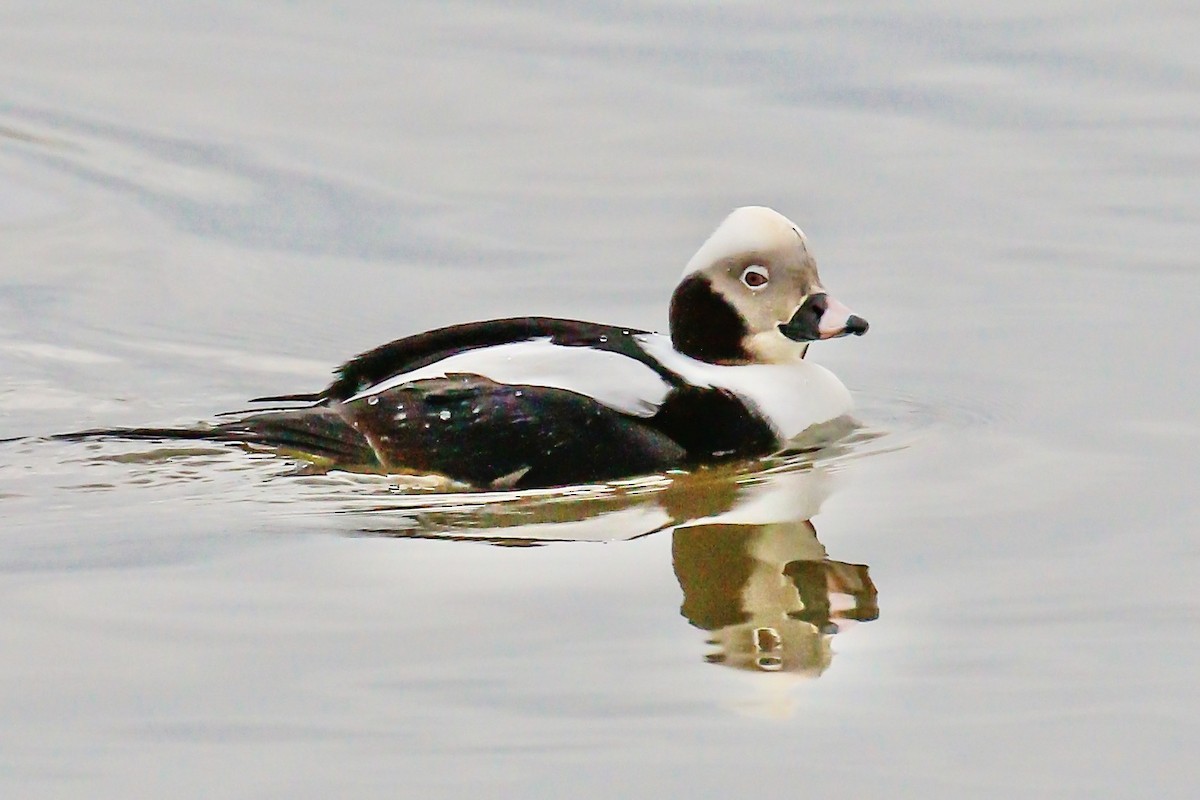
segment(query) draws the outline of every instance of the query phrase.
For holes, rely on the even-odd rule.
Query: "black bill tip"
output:
[[[866,333],[869,328],[869,323],[862,317],[856,315],[852,315],[847,318],[844,329],[846,334],[850,334],[860,336]]]

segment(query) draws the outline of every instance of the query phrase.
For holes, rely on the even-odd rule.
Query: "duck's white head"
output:
[[[735,209],[719,226],[692,257],[673,296],[670,309],[671,338],[675,349],[696,359],[720,364],[787,363],[802,359],[810,341],[853,334],[860,335],[866,332],[868,324],[824,290],[803,233],[793,222],[768,207],[752,206]]]

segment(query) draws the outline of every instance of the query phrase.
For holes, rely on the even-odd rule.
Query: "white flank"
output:
[[[853,404],[848,390],[833,373],[818,364],[802,361],[786,364],[755,364],[738,366],[716,365],[694,359],[674,350],[668,337],[656,334],[637,336],[646,352],[693,385],[723,388],[729,390],[757,409],[786,443],[814,425],[835,419],[849,412]]]
[[[443,377],[457,373],[478,375],[499,383],[563,389],[593,398],[598,402],[622,412],[641,417],[652,417],[669,392],[670,386],[652,370],[634,359],[615,353],[582,346],[562,346],[553,344],[547,337],[532,340],[464,351],[425,367],[395,376],[365,389],[345,402],[352,402],[422,379]],[[666,340],[666,346],[670,350],[670,338],[660,337]]]

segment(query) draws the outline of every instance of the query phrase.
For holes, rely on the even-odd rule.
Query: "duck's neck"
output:
[[[799,363],[805,356],[809,344],[794,341],[785,336],[779,330],[771,330],[747,337],[743,345],[754,363],[785,365]]]

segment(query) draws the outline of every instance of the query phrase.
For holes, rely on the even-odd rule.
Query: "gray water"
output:
[[[817,344],[810,353],[854,390],[864,431],[838,450],[697,476],[668,476],[556,494],[448,496],[415,482],[341,474],[302,476],[285,460],[235,449],[24,440],[0,445],[0,795],[7,797],[723,797],[732,796],[1192,798],[1198,789],[1200,631],[1197,372],[1200,224],[1200,21],[1191,3],[840,4],[585,4],[315,3],[7,3],[0,18],[0,439],[100,426],[191,424],[265,394],[318,389],[341,360],[390,338],[468,319],[541,313],[660,329],[680,267],[729,208],[749,203],[773,206],[804,227],[828,287],[873,324],[866,338]],[[828,599],[827,618],[804,616]]]

